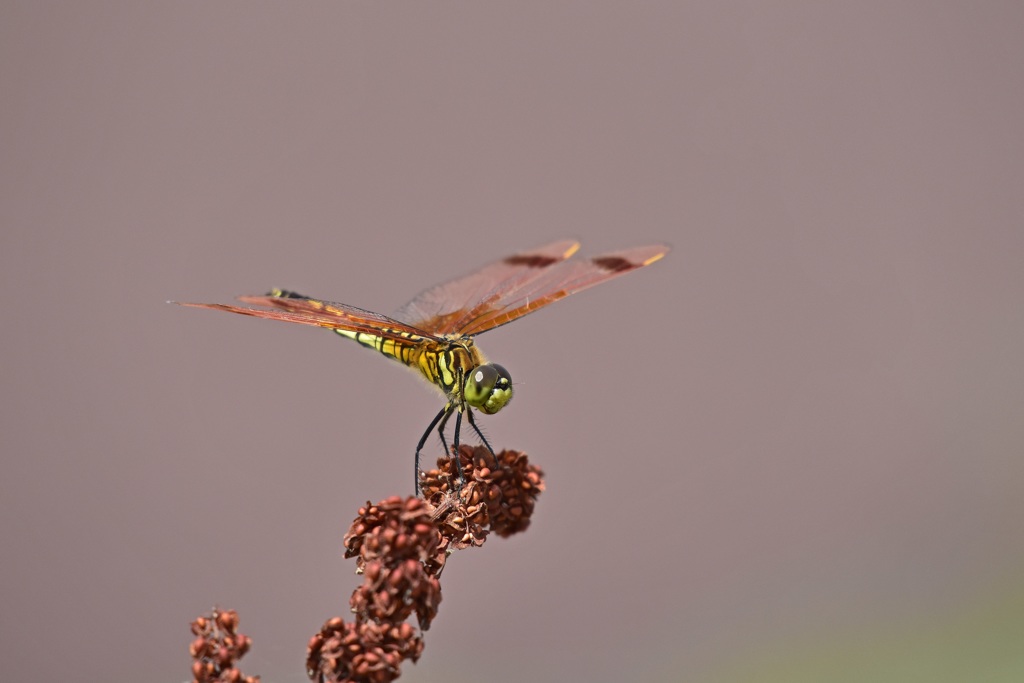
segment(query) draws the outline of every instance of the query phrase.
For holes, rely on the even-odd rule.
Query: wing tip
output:
[[[568,239],[551,243],[532,249],[524,251],[502,259],[503,264],[511,266],[525,266],[531,268],[545,268],[561,262],[569,258],[580,249],[580,241]]]
[[[642,266],[647,266],[660,260],[666,256],[672,249],[671,245],[663,244],[655,244],[650,247],[658,250],[656,252],[642,261]]]
[[[635,247],[600,255],[591,259],[593,263],[609,271],[627,271],[648,266],[662,259],[672,248],[667,244],[653,244]]]

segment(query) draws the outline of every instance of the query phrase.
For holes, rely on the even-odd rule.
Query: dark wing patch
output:
[[[472,336],[505,324],[548,305],[567,296],[660,260],[671,249],[665,245],[651,245],[623,250],[585,260],[563,262],[533,273],[512,287],[499,292],[472,309],[457,322],[456,333]]]
[[[501,292],[516,288],[521,282],[530,280],[537,274],[564,261],[578,250],[580,244],[573,240],[561,240],[493,262],[468,274],[437,285],[424,291],[400,309],[394,317],[437,336],[457,332],[458,323],[466,318],[467,313]]]

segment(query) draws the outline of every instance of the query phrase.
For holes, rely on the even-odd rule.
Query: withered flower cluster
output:
[[[486,448],[461,446],[460,460],[467,482],[460,492],[461,510],[466,515],[456,515],[445,518],[447,524],[464,525],[467,534],[475,534],[471,540],[467,535],[455,540],[456,533],[445,534],[445,538],[452,538],[454,550],[483,543],[483,535],[477,542],[475,533],[485,527],[503,538],[528,529],[537,497],[544,489],[543,474],[540,469],[529,464],[527,456],[519,451],[503,450],[494,458]],[[438,460],[438,468],[422,474],[421,488],[425,497],[437,509],[444,507],[452,497],[453,484],[459,482],[454,460],[443,458]]]
[[[482,545],[490,531],[504,538],[528,528],[537,497],[544,489],[542,470],[530,464],[524,453],[506,450],[493,457],[486,448],[462,446],[458,454],[465,479],[460,488],[458,470],[453,459],[439,458],[437,469],[421,474],[422,498],[395,496],[362,508],[344,538],[345,556],[356,558],[357,570],[365,579],[349,600],[355,620],[346,623],[340,616],[328,620],[308,644],[307,673],[315,683],[387,683],[398,678],[403,660],[417,661],[425,647],[420,630],[426,631],[436,616],[441,599],[440,577],[450,553],[458,549]],[[193,683],[258,683],[259,677],[247,677],[236,668],[236,662],[250,649],[251,639],[237,632],[238,618],[236,611],[216,609],[192,622]],[[419,629],[406,621],[415,613]]]
[[[221,610],[214,608],[211,612],[197,618],[191,625],[192,632],[196,637],[190,645],[190,654],[193,660],[192,669],[194,683],[256,683],[260,680],[258,676],[246,676],[234,665],[248,651],[252,641],[246,636],[237,632],[238,616],[234,610]]]
[[[306,673],[317,683],[365,682],[386,683],[400,677],[400,665],[406,658],[416,662],[424,649],[422,635],[406,620],[415,613],[420,629],[427,630],[436,615],[441,598],[439,579],[451,551],[482,544],[491,530],[504,538],[527,528],[538,496],[544,489],[542,474],[521,452],[503,451],[494,458],[486,448],[462,446],[458,454],[466,480],[459,490],[455,462],[441,457],[437,468],[421,475],[422,498],[393,497],[362,507],[344,539],[345,556],[357,558],[357,573],[363,574],[364,582],[353,594],[349,603],[355,618],[351,624],[338,617],[326,622],[320,632],[309,641]]]

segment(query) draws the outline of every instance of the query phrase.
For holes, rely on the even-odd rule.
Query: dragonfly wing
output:
[[[658,261],[671,249],[665,245],[650,245],[618,251],[584,260],[569,261],[532,273],[530,277],[514,283],[512,287],[496,290],[493,294],[455,321],[457,332],[468,336],[476,335],[505,324],[546,306],[562,298]]]
[[[189,303],[174,302],[185,306],[226,311],[256,317],[321,327],[329,329],[342,329],[365,333],[409,343],[417,338],[437,340],[434,336],[417,328],[376,313],[348,305],[311,299],[299,299],[270,296],[246,296],[238,298],[243,302],[256,305],[271,307],[271,310],[223,304]]]
[[[274,295],[244,296],[238,299],[249,304],[271,307],[294,313],[304,314],[327,315],[353,325],[361,325],[379,329],[385,329],[430,338],[435,338],[423,329],[375,312],[342,303],[319,300],[297,295],[286,296]]]
[[[426,290],[400,309],[395,317],[408,322],[430,333],[438,335],[456,332],[460,321],[483,301],[493,298],[494,294],[517,287],[522,282],[531,279],[538,273],[562,263],[578,250],[580,244],[574,240],[561,240],[493,262],[469,274],[440,284]]]

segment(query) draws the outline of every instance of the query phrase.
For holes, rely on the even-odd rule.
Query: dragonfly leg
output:
[[[467,409],[467,418],[469,423],[481,440],[484,445],[492,456],[495,462],[495,466],[497,466],[497,458],[493,448],[491,446],[482,432],[477,425],[474,419],[473,414],[471,409]]]
[[[464,475],[459,451],[460,439],[460,432],[463,410],[459,409],[456,418],[454,433],[454,439],[453,456],[459,479],[459,485],[458,489],[461,490],[464,480]]]
[[[439,437],[442,443],[443,449],[446,455],[450,455],[450,451],[444,433],[447,422],[453,412],[453,408],[447,408],[447,414],[443,416],[437,429]]]
[[[451,413],[453,406],[449,402],[432,420],[419,441],[416,448],[414,462],[414,479],[415,493],[418,497],[420,493],[419,478],[420,480],[420,454],[429,436],[435,427],[441,421],[441,425],[439,431],[444,442],[443,431],[444,425]]]

